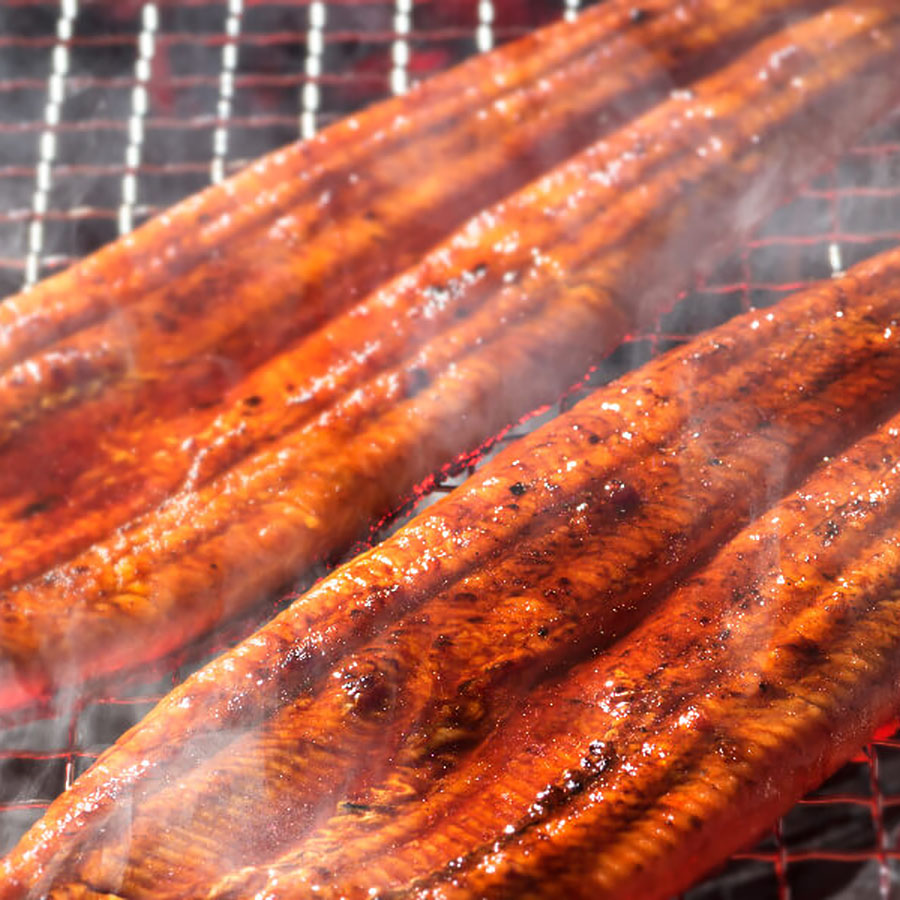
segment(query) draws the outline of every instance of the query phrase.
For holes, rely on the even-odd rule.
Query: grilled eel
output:
[[[777,25],[783,16],[824,5],[820,0],[756,0],[736,8],[722,0],[651,0],[637,19],[630,4],[615,0],[574,25],[560,25],[429,82],[406,98],[381,105],[329,130],[322,137],[277,153],[228,183],[186,203],[93,258],[0,307],[0,447],[0,521],[12,520],[48,550],[42,559],[62,560],[162,500],[182,482],[197,452],[195,437],[241,397],[243,376],[279,348],[363,297],[368,289],[399,270],[465,218],[665,96],[672,79],[687,80]]]
[[[900,407],[896,387],[900,366],[900,250],[854,268],[845,278],[791,298],[772,311],[749,313],[600,390],[569,412],[503,451],[476,476],[381,545],[344,565],[253,636],[181,685],[60,797],[3,865],[0,897],[149,898],[284,896],[348,896],[434,874],[458,855],[477,870],[477,849],[495,839],[479,835],[464,853],[459,847],[477,828],[502,830],[539,808],[543,783],[530,794],[481,760],[526,759],[532,742],[517,731],[523,721],[541,723],[552,709],[561,747],[582,707],[553,699],[583,670],[559,680],[579,660],[628,652],[630,630],[673,609],[673,586],[699,569],[710,623],[721,617],[728,625],[707,629],[725,649],[738,643],[739,618],[716,612],[746,599],[712,591],[717,562],[702,568],[719,547],[730,577],[753,597],[751,577],[727,568],[735,558],[730,539],[809,475],[832,486],[819,497],[803,488],[806,505],[827,504],[848,485],[816,468]],[[838,505],[829,521],[797,536],[801,546],[843,547],[856,511]],[[521,814],[491,817],[491,801],[478,808],[478,784],[491,785],[492,770],[506,805],[522,800]],[[872,722],[861,713],[830,760],[836,761]],[[787,696],[787,683],[770,675],[756,702]],[[684,690],[646,699],[653,714],[683,700]],[[877,483],[883,456],[866,452],[866,479]],[[565,820],[569,798],[550,790],[553,814]],[[831,578],[825,558],[810,554],[805,562]],[[667,668],[632,681],[654,687]],[[553,732],[539,731],[554,766]],[[457,796],[466,815],[452,813]],[[606,692],[618,698],[621,679]]]
[[[408,96],[381,104],[326,131],[322,136],[271,155],[232,180],[179,205],[138,232],[0,307],[0,443],[30,424],[107,391],[112,410],[158,410],[165,416],[208,403],[283,346],[326,320],[405,267],[464,220],[664,97],[672,85],[708,70],[791,14],[827,5],[826,0],[756,0],[736,7],[725,0],[647,0],[639,17],[628,0],[615,0],[585,14],[577,25],[563,22],[427,82]]]
[[[888,0],[861,0],[835,7],[762,42],[734,63],[678,95],[473,221],[400,277],[256,373],[204,435],[184,485],[157,508],[79,551],[78,535],[105,522],[99,511],[70,526],[47,510],[43,532],[32,521],[11,524],[0,534],[0,708],[10,708],[63,684],[73,684],[167,652],[276,589],[307,565],[350,541],[437,468],[542,403],[550,402],[630,329],[646,326],[690,277],[683,260],[692,255],[698,268],[713,263],[718,253],[898,97],[900,86],[880,74],[895,61],[900,45],[900,11]],[[805,153],[797,153],[797,140],[816,134]],[[831,110],[846,101],[848,113],[835,119]],[[115,491],[105,497],[107,505],[122,502]]]
[[[713,560],[668,596],[647,620],[602,653],[533,693],[424,803],[396,805],[382,832],[356,827],[357,841],[341,849],[342,868],[315,852],[316,842],[290,859],[225,878],[203,897],[227,900],[243,897],[411,900],[572,897],[647,900],[669,898],[764,831],[775,818],[849,759],[873,730],[887,722],[900,706],[900,415],[822,466],[796,491],[722,547]]]
[[[674,11],[672,0],[652,0],[640,21],[631,21],[629,5],[616,0],[573,26],[557,26],[427,83],[406,98],[380,105],[308,142],[276,153],[229,182],[185,203],[92,258],[0,307],[0,446],[0,517],[23,520],[52,538],[61,521],[79,522],[77,549],[163,499],[179,484],[192,461],[192,438],[230,404],[218,402],[229,386],[238,394],[243,376],[280,346],[356,301],[378,282],[399,270],[469,215],[664,96],[671,75],[682,80],[712,64],[724,48],[738,48],[777,23],[781,14],[821,3],[763,0],[732,9],[722,0],[697,0]],[[449,178],[440,160],[452,161],[457,177]],[[71,537],[55,558],[73,552]]]
[[[666,94],[671,78],[687,79],[776,25],[783,16],[824,5],[816,0],[757,0],[737,7],[722,0],[652,0],[636,18],[631,4],[616,0],[586,14],[577,27],[559,25],[425,84],[406,98],[379,106],[307,143],[279,152],[227,184],[183,204],[129,238],[0,307],[0,452],[0,520],[17,531],[10,545],[42,545],[39,557],[22,552],[35,574],[61,561],[165,499],[210,450],[198,437],[223,414],[238,415],[245,399],[263,397],[242,378],[283,343],[362,297],[366,289],[402,267],[466,216],[557,162]],[[319,359],[318,378],[330,379],[330,359]],[[457,178],[448,178],[440,159],[452,159]]]

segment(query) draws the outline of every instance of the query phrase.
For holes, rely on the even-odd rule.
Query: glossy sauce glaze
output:
[[[341,235],[343,262],[318,289],[333,292],[332,310],[366,289],[357,272],[345,280],[350,248],[374,243],[353,268],[380,265],[386,273],[402,268],[404,259],[438,238],[470,214],[527,181],[663,97],[671,84],[706,71],[792,16],[829,5],[829,0],[754,0],[736,7],[721,0],[647,0],[639,7],[614,0],[600,9],[585,10],[577,23],[550,26],[417,85],[406,96],[381,103],[324,131],[314,138],[273,153],[225,183],[198,194],[69,270],[6,302],[0,311],[0,371],[30,359],[33,366],[42,360],[35,354],[114,316],[121,320],[130,306],[156,298],[158,312],[186,325],[202,311],[208,289],[191,294],[188,285],[230,285],[227,302],[242,302],[235,284],[254,285],[261,269],[285,264],[287,255],[311,268],[320,263],[314,259],[298,260],[278,245]],[[112,333],[123,353],[140,343],[139,320],[126,319],[128,335]],[[244,300],[243,321],[251,327],[256,307]],[[453,162],[454,178],[445,178],[438,161]],[[200,281],[174,281],[190,272]]]
[[[847,761],[874,729],[896,715],[900,685],[900,512],[899,417],[816,472],[801,488],[737,536],[626,639],[530,697],[526,704],[423,804],[411,804],[378,835],[363,827],[360,841],[340,846],[344,867],[334,869],[315,844],[287,860],[224,879],[208,896],[230,900],[249,895],[289,898],[474,898],[517,897],[664,898],[683,888],[759,834],[807,792]]]
[[[71,684],[171,650],[277,588],[303,568],[349,542],[436,469],[539,405],[551,401],[628,331],[650,322],[688,279],[686,256],[701,269],[896,99],[900,87],[880,74],[896,60],[900,17],[892,2],[844,3],[768,38],[731,64],[673,97],[470,222],[402,275],[261,368],[226,395],[214,418],[198,433],[192,412],[174,432],[172,422],[122,426],[128,452],[111,439],[109,456],[68,483],[65,505],[19,496],[7,501],[0,567],[0,704],[9,708],[62,683]],[[153,493],[167,495],[161,505],[114,530],[110,526],[134,516]],[[838,121],[830,114],[835,104],[848,106]]]
[[[60,798],[5,864],[6,896],[163,898],[167,897],[550,896],[561,881],[577,896],[654,896],[702,873],[850,753],[887,711],[898,634],[889,623],[894,557],[872,555],[876,542],[893,539],[896,421],[852,444],[898,407],[900,252],[859,266],[844,279],[790,299],[771,312],[747,314],[608,386],[498,456],[468,483],[379,546],[335,571],[261,631],[179,687]],[[671,824],[671,841],[651,830],[670,802],[660,784],[687,798],[704,773],[715,775]],[[838,632],[868,602],[883,633],[874,644]],[[859,577],[861,585],[885,585],[870,595],[848,593],[837,620],[819,592]],[[726,746],[725,763],[752,757],[766,728],[773,736],[759,772],[712,765]],[[784,763],[796,747],[779,721],[793,721],[809,749],[799,772]],[[771,785],[758,809],[733,785],[752,775]],[[825,709],[845,717],[833,745],[817,716]],[[676,882],[660,874],[699,833],[704,843],[678,863]],[[729,688],[728,674],[761,685],[748,695]],[[634,868],[635,847],[656,863],[650,875]],[[807,684],[820,685],[816,706],[803,705]],[[795,617],[818,614],[816,635]],[[713,827],[727,814],[734,822],[727,831]],[[777,502],[809,475],[797,495]],[[652,834],[632,843],[629,829]]]
[[[82,460],[91,442],[68,456],[66,472],[51,464],[23,508],[52,505],[46,495],[85,470],[119,462],[114,451],[149,467],[159,451],[177,456],[168,466],[185,465],[174,448],[214,418],[219,395],[287,344],[352,305],[475,212],[543,172],[664,97],[674,78],[686,79],[773,26],[786,9],[823,4],[764,0],[730,11],[722,0],[676,4],[654,0],[639,19],[620,1],[588,13],[578,26],[559,25],[441,77],[403,99],[377,107],[315,139],[275,154],[227,184],[184,204],[130,237],[0,308],[0,445],[18,436],[19,457],[26,457],[44,442],[103,431],[105,441],[96,460]],[[8,477],[0,486],[0,496],[8,496],[17,482]],[[14,449],[3,470],[16,472]],[[453,162],[454,179],[438,161]],[[693,27],[700,18],[710,24],[699,32]],[[39,425],[39,435],[21,436]]]

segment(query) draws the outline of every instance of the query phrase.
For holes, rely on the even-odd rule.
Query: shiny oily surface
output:
[[[896,712],[900,670],[897,654],[900,570],[896,451],[900,420],[896,418],[815,474],[802,488],[736,537],[627,639],[594,662],[577,667],[565,680],[532,696],[515,724],[492,735],[460,778],[446,786],[426,828],[408,843],[371,859],[359,853],[347,883],[321,888],[320,860],[311,856],[308,871],[266,873],[278,897],[371,897],[371,885],[405,885],[376,893],[388,897],[548,897],[562,890],[589,897],[662,898],[690,883],[704,868],[734,850],[849,757],[862,739]],[[219,897],[240,897],[246,885],[223,884]],[[444,867],[423,878],[432,862]]]
[[[842,761],[887,714],[893,681],[891,609],[895,421],[852,443],[897,407],[899,253],[894,252],[765,313],[750,313],[619,380],[504,452],[464,486],[383,543],[330,575],[267,627],[182,685],[63,796],[6,862],[7,896],[98,897],[297,896],[544,896],[562,881],[576,896],[654,896],[701,874]],[[863,601],[847,587],[846,615],[834,624],[826,601],[815,634],[795,617],[812,608],[792,587],[802,584],[815,599],[823,582],[872,584],[873,626],[858,615]],[[745,655],[762,668],[750,699],[727,685],[707,695],[735,646],[734,678],[748,678]],[[692,799],[664,841],[653,817],[668,814],[668,795],[659,785]],[[808,755],[795,755],[800,739],[765,723],[784,721],[787,707]],[[771,667],[761,649],[762,614],[773,627]],[[587,800],[585,790],[603,777],[611,785]],[[730,766],[743,756],[761,760],[761,768]],[[770,785],[765,804],[756,804],[759,779]],[[691,718],[698,702],[704,709],[703,727]],[[706,794],[691,787],[709,771]],[[808,483],[779,504],[806,474]],[[792,462],[772,472],[773,457]],[[784,569],[770,572],[772,552]]]
[[[75,480],[70,493],[86,503],[89,513],[67,522],[68,513],[34,499],[22,510],[19,496],[7,503],[12,525],[3,532],[2,706],[13,707],[64,683],[71,684],[167,652],[275,590],[305,567],[345,545],[431,473],[540,404],[551,401],[629,330],[653,319],[678,283],[687,283],[684,256],[700,240],[699,268],[712,263],[722,243],[730,243],[896,99],[894,81],[876,76],[896,56],[897,11],[885,2],[841,4],[764,41],[737,60],[577,156],[500,205],[484,212],[403,275],[253,374],[198,437],[148,427],[129,434],[136,443],[178,439],[175,465],[167,453],[150,452],[151,463],[118,482],[104,461]],[[112,517],[134,515],[149,492],[169,490],[179,488],[154,509],[109,532]],[[834,122],[827,110],[851,97],[850,114]],[[796,141],[815,135],[801,154]]]

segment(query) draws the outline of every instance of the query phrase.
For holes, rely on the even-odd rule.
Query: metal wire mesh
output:
[[[575,17],[580,0],[351,0],[275,2],[256,0],[183,0],[172,2],[63,0],[57,3],[5,0],[0,6],[0,296],[13,292],[105,243],[183,196],[214,182],[266,150],[286,143],[443,67],[562,15]],[[833,171],[821,177],[769,219],[745,245],[676,305],[654,331],[629,341],[591,374],[585,387],[602,383],[745,308],[767,306],[810,281],[829,276],[899,240],[900,229],[900,115],[874,129]],[[724,871],[687,894],[690,900],[900,897],[900,740],[883,733],[825,786],[797,806],[757,848],[732,860]],[[226,628],[206,644],[124,680],[105,696],[59,697],[55,715],[0,730],[0,852],[5,851],[63,789],[168,689],[250,627],[246,621]],[[419,509],[467,475],[465,471],[417,502]]]

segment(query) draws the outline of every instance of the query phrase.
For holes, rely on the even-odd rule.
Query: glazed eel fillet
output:
[[[3,864],[0,897],[106,898],[513,897],[555,896],[665,897],[748,839],[849,755],[898,703],[900,553],[896,494],[900,357],[900,251],[893,251],[768,311],[750,312],[614,382],[498,455],[470,480],[381,544],[336,570],[265,627],[179,686],[56,801]]]
[[[777,26],[784,16],[828,5],[822,0],[757,0],[736,6],[723,0],[648,0],[635,17],[633,3],[611,0],[578,21],[547,29],[429,82],[407,96],[375,107],[309,141],[273,154],[225,184],[187,201],[130,236],[0,307],[0,488],[0,514],[43,543],[57,562],[163,499],[182,482],[198,449],[189,439],[248,395],[241,383],[248,372],[400,271],[474,213],[540,174],[666,96],[670,86],[695,76]]]
[[[194,453],[181,485],[163,504],[110,533],[100,507],[70,524],[52,508],[3,526],[0,539],[0,707],[10,708],[61,684],[74,684],[169,651],[275,590],[307,566],[350,542],[433,472],[544,402],[551,402],[630,330],[645,327],[690,279],[683,260],[691,257],[701,269],[900,97],[900,82],[884,77],[900,56],[900,10],[889,0],[861,0],[833,7],[760,42],[738,60],[668,100],[481,215],[393,281],[253,373],[209,426],[183,443]],[[96,473],[106,508],[121,501],[121,490],[104,487],[114,477],[104,465]],[[154,480],[153,464],[138,473],[145,482]],[[91,528],[92,545],[73,550]]]

